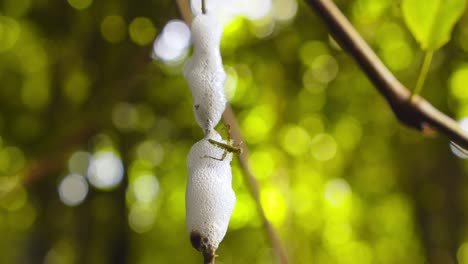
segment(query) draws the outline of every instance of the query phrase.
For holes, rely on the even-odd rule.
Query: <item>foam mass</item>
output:
[[[230,163],[232,159],[232,154],[228,154],[225,159],[221,161],[205,157],[208,156],[218,158],[222,156],[224,151],[208,142],[208,138],[225,143],[217,132],[213,130],[208,133],[204,138],[193,145],[188,155],[187,164],[189,173],[186,192],[186,221],[187,229],[191,235],[192,239],[192,243],[199,251],[206,251],[206,249],[200,249],[197,243],[202,241],[205,247],[214,252],[218,248],[219,244],[223,239],[226,233],[236,200],[234,192],[231,186],[232,178]],[[193,237],[194,235],[198,236],[195,243]]]
[[[206,131],[212,130],[220,120],[221,116],[225,109],[227,100],[224,89],[224,85],[226,78],[226,74],[223,67],[222,60],[219,48],[223,30],[221,26],[212,15],[204,14],[199,14],[194,19],[191,26],[192,38],[194,49],[192,57],[187,61],[183,72],[191,90],[193,98],[193,106],[196,120],[200,127]]]

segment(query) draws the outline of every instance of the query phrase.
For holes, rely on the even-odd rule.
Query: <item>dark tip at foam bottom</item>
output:
[[[200,251],[201,243],[201,236],[198,232],[194,231],[193,230],[190,234],[190,240],[192,245],[196,250]]]
[[[190,234],[190,240],[193,247],[198,251],[199,251],[203,254],[204,260],[204,264],[208,264],[215,263],[214,260],[216,256],[215,254],[215,250],[208,242],[208,238],[202,236],[199,232],[193,230]]]

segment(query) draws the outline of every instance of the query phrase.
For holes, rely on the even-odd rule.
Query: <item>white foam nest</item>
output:
[[[221,161],[205,157],[209,156],[217,158],[221,158],[224,151],[208,142],[208,138],[225,143],[216,131],[212,131],[199,141],[193,145],[188,155],[187,164],[189,173],[186,192],[186,222],[188,233],[198,233],[212,249],[216,250],[226,234],[230,218],[234,209],[236,198],[233,190],[231,186],[232,178],[230,163],[233,155],[229,152],[225,159]]]
[[[194,112],[196,120],[200,127],[206,131],[213,129],[220,120],[226,106],[227,101],[224,89],[224,85],[226,78],[226,74],[223,67],[222,60],[219,48],[222,34],[222,27],[213,16],[205,14],[199,14],[194,19],[191,26],[192,38],[194,47],[193,56],[187,61],[183,72],[186,79],[192,92]]]

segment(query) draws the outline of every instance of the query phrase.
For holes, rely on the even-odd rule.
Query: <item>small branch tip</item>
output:
[[[202,10],[202,14],[206,14],[207,13],[206,4],[206,0],[201,0]]]

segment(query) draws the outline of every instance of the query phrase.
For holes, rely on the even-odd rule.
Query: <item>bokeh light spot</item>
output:
[[[21,46],[21,52],[17,53],[18,63],[22,70],[26,73],[30,74],[35,78],[31,78],[28,80],[32,80],[33,83],[38,80],[47,80],[47,67],[49,64],[49,55],[47,52],[46,47],[36,42],[30,42]],[[47,89],[50,87],[43,87]]]
[[[337,62],[332,56],[328,55],[321,55],[316,58],[315,58],[310,66],[312,70],[312,73],[316,80],[317,80],[322,83],[327,83],[333,80],[337,76],[338,72],[338,64]]]
[[[191,34],[190,29],[186,23],[180,20],[171,20],[165,25],[163,32],[163,37],[166,42],[170,44],[176,49],[180,50],[186,48],[190,43]]]
[[[6,147],[2,149],[0,149],[0,172],[11,174],[17,173],[20,170],[24,167],[25,162],[25,158],[23,152],[19,149],[15,147]]]
[[[74,206],[78,205],[82,203],[86,197],[88,192],[88,184],[83,176],[76,174],[70,174],[63,179],[59,185],[58,189],[59,197],[63,203],[69,206]]]
[[[325,89],[327,84],[322,82],[318,81],[315,76],[316,74],[314,70],[310,68],[308,68],[304,73],[303,78],[303,82],[304,86],[309,93],[314,94],[318,94],[322,93]]]
[[[130,24],[129,29],[129,33],[130,37],[134,43],[135,43],[142,46],[146,45],[152,42],[155,37],[156,33],[156,29],[151,20],[145,17],[136,17]]]
[[[87,152],[79,151],[72,154],[69,159],[68,164],[69,171],[76,174],[85,175],[87,174],[87,170],[91,158],[91,154]]]
[[[159,182],[157,178],[153,175],[146,174],[144,175],[139,176],[133,181],[132,185],[135,197],[136,197],[138,201],[144,203],[148,203],[154,200],[158,194],[159,192]]]
[[[327,183],[325,187],[325,198],[328,203],[334,207],[340,207],[344,205],[348,202],[351,197],[351,189],[347,182],[343,179],[334,179],[327,182]]]
[[[80,70],[75,70],[68,75],[64,82],[63,91],[66,98],[71,102],[75,104],[80,104],[84,102],[88,97],[89,92],[91,83],[89,76],[84,72]]]
[[[258,106],[252,110],[242,122],[241,126],[244,132],[244,135],[247,141],[254,143],[264,140],[268,136],[270,131],[273,127],[275,123],[276,119],[276,113],[272,110],[270,106],[266,105],[261,105],[263,106]]]
[[[386,43],[382,50],[382,57],[384,61],[389,67],[392,70],[397,71],[401,71],[407,69],[411,64],[413,60],[413,52],[410,46],[407,42],[403,41],[394,41],[396,40]]]
[[[286,218],[287,206],[284,196],[280,191],[272,187],[261,190],[261,203],[265,211],[266,217],[273,223],[278,225],[284,222],[285,218]]]
[[[372,23],[385,13],[384,12],[391,6],[392,1],[388,0],[382,0],[378,1],[370,0],[360,0],[353,2],[354,5],[352,11],[353,18],[357,19],[361,23]]]
[[[131,207],[128,218],[131,229],[138,233],[143,233],[151,230],[155,220],[156,214],[155,210],[148,205],[139,203],[136,203]]]
[[[358,144],[361,139],[362,131],[360,124],[357,120],[351,117],[344,117],[338,121],[335,127],[335,132],[334,130],[335,137],[338,142],[340,146],[347,150],[351,150]]]
[[[298,5],[296,0],[274,0],[273,3],[273,15],[276,20],[285,21],[291,20],[296,14],[298,9]]]
[[[245,6],[244,6],[243,10],[242,10],[246,17],[251,20],[257,20],[262,18],[266,16],[271,11],[272,5],[272,1],[270,0],[256,0],[254,1],[243,1]]]
[[[468,264],[468,243],[466,242],[465,242],[458,248],[457,253],[457,259],[459,264]]]
[[[112,119],[115,126],[120,130],[125,131],[129,131],[136,128],[138,126],[139,120],[138,112],[136,108],[132,105],[128,103],[124,102],[120,103],[119,103],[113,108],[112,115]]]
[[[56,242],[52,247],[47,253],[44,258],[44,264],[52,264],[71,263],[75,262],[77,258],[75,249],[74,248],[71,241],[66,240],[63,240]]]
[[[109,189],[115,187],[123,180],[124,170],[122,162],[118,156],[114,153],[110,151],[102,151],[96,153],[92,156],[88,170],[88,179],[93,186],[100,189]]]
[[[413,61],[414,57],[414,53],[403,30],[399,24],[392,22],[386,22],[381,25],[377,31],[376,42],[380,47],[379,54],[382,58],[385,63],[391,70],[400,71],[407,69]]]
[[[164,61],[174,61],[179,59],[185,54],[190,43],[191,34],[190,29],[187,24],[180,20],[170,20],[165,26],[162,32],[155,41],[153,46],[154,50],[154,54],[160,59]]]
[[[331,159],[336,156],[337,148],[337,144],[334,138],[327,134],[324,133],[316,135],[312,140],[311,143],[311,148],[312,156],[317,160],[322,161],[326,161]]]
[[[290,154],[294,156],[299,156],[305,154],[310,148],[310,138],[306,130],[299,126],[290,125],[283,129],[282,135],[282,139],[281,141],[283,149]]]
[[[463,101],[468,101],[468,88],[467,90],[466,85],[468,82],[468,64],[464,64],[456,69],[452,74],[449,81],[451,94],[457,99]]]
[[[160,144],[153,140],[147,140],[138,145],[136,152],[139,159],[141,159],[149,161],[154,165],[159,165],[162,161],[164,157],[164,149]]]
[[[265,17],[265,18],[258,20],[254,21],[252,24],[252,31],[255,36],[259,38],[265,38],[269,36],[274,32],[275,26],[275,22],[269,17]]]
[[[302,45],[299,51],[299,55],[302,62],[306,65],[312,65],[316,58],[319,56],[328,54],[328,48],[326,44],[320,41],[309,41]]]
[[[266,179],[274,172],[275,164],[275,162],[273,158],[273,153],[268,150],[259,151],[261,150],[252,152],[250,159],[251,159],[252,163],[252,168],[255,173],[256,176],[259,180]]]
[[[325,123],[323,119],[320,115],[312,115],[304,117],[299,124],[311,135],[320,134],[318,133],[323,133],[323,132],[325,128]]]
[[[26,191],[23,187],[17,185],[17,182],[12,182],[10,178],[10,182],[6,182],[9,186],[10,185],[7,192],[2,192],[0,188],[0,192],[1,197],[0,202],[0,208],[5,209],[8,211],[12,212],[13,211],[17,211],[24,207],[27,203],[28,197],[28,195]],[[3,179],[0,183],[6,183]]]
[[[226,96],[228,100],[231,100],[235,96],[237,85],[238,80],[238,76],[236,71],[235,68],[228,66],[224,66],[227,76],[226,75],[225,88]]]
[[[104,39],[109,42],[112,43],[118,43],[124,40],[126,36],[126,23],[124,19],[120,16],[116,15],[111,15],[104,18],[101,23],[100,30],[101,28],[101,33]]]
[[[67,0],[70,5],[74,8],[80,10],[82,10],[87,8],[92,4],[92,0]]]
[[[0,16],[0,52],[6,51],[13,47],[16,43],[20,35],[21,29],[19,23],[15,20],[9,17],[5,16]]]

